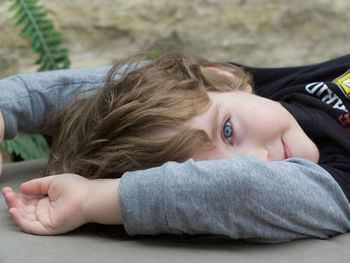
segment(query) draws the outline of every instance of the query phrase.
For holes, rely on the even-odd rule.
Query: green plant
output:
[[[53,23],[47,16],[47,12],[43,7],[39,5],[38,0],[11,0],[10,12],[14,12],[13,20],[15,25],[21,28],[20,37],[29,38],[33,52],[38,53],[38,58],[34,63],[38,65],[39,67],[38,71],[43,71],[67,68],[70,66],[70,61],[68,55],[68,49],[61,47],[63,43],[60,32],[55,31]],[[6,140],[1,146],[7,150],[10,154],[14,153],[20,156],[23,160],[42,158],[48,157],[49,147],[45,138],[41,134],[31,135],[19,133],[13,140]]]

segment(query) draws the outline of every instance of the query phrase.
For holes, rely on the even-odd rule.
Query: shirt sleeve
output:
[[[295,158],[277,162],[262,162],[251,156],[240,156],[223,160],[199,161],[195,162],[191,159],[183,163],[169,162],[162,166],[141,171],[128,172],[123,175],[119,189],[120,203],[124,220],[124,227],[129,235],[152,235],[164,233],[181,234],[207,234],[224,235],[234,239],[243,239],[247,241],[270,243],[276,243],[305,238],[319,238],[324,239],[350,231],[350,207],[346,197],[339,186],[328,172],[315,163],[303,159]]]
[[[62,70],[58,70],[45,72],[20,74],[5,78],[0,80],[0,107],[4,116],[5,126],[5,138],[9,139],[14,137],[18,131],[29,132],[38,132],[47,120],[66,103],[78,92],[82,91],[91,94],[93,90],[104,82],[110,66],[103,66],[105,67]]]

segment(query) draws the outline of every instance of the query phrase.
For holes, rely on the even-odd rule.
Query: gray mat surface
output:
[[[328,240],[300,240],[276,245],[252,244],[217,236],[175,236],[169,235],[129,237],[122,231],[124,229],[90,224],[68,234],[57,236],[36,236],[23,233],[15,225],[8,214],[4,200],[0,197],[0,263],[7,263],[23,262],[27,263],[36,262],[120,262],[182,262],[218,262],[222,263],[227,262],[244,263],[257,262],[275,262],[284,263],[309,262],[326,263],[350,262],[350,233],[338,236]],[[38,160],[5,165],[3,174],[0,178],[0,187],[9,186],[18,189],[20,183],[26,180],[37,177],[38,171],[45,166],[45,160]]]

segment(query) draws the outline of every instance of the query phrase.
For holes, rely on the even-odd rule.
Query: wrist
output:
[[[94,179],[89,181],[89,189],[87,192],[86,200],[84,203],[84,209],[83,209],[87,222],[92,222],[102,224],[123,224],[123,221],[119,201],[119,187],[120,179]]]

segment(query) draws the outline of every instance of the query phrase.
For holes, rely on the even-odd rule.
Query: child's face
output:
[[[319,152],[316,146],[301,128],[293,116],[278,102],[255,95],[251,94],[250,89],[246,91],[222,92],[208,92],[211,102],[210,108],[202,114],[191,119],[186,123],[192,128],[201,129],[205,131],[213,141],[215,149],[208,151],[196,153],[192,158],[196,160],[205,160],[224,159],[239,155],[251,155],[260,160],[267,161],[280,161],[289,158],[303,158],[318,163],[319,159]],[[285,150],[284,143],[290,150],[290,155],[285,156]],[[218,106],[218,120],[212,121],[215,114]]]

